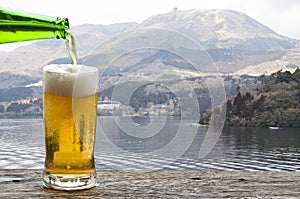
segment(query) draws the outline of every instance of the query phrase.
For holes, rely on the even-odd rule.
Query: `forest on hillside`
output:
[[[232,126],[267,126],[290,127],[300,127],[300,70],[299,68],[293,73],[286,71],[279,71],[270,75],[271,76],[262,75],[259,79],[261,83],[256,86],[254,94],[250,92],[242,93],[237,87],[237,94],[234,96],[227,99],[226,106],[226,114],[225,125]],[[208,110],[200,119],[199,124],[209,124],[210,118],[212,112]],[[212,111],[216,111],[221,108],[219,107]]]

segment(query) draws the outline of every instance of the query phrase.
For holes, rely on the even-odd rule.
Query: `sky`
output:
[[[218,8],[236,10],[244,13],[272,29],[279,34],[292,38],[300,40],[300,0],[147,0],[110,0],[106,1],[102,0],[82,0],[84,1],[69,0],[0,0],[0,7],[9,8],[22,11],[40,14],[55,17],[65,17],[69,19],[71,26],[83,24],[108,24],[124,22],[141,22],[151,16],[156,14],[160,14],[170,12],[174,7],[179,10],[198,9],[211,9]],[[10,49],[17,44],[5,45],[1,44],[0,50]]]

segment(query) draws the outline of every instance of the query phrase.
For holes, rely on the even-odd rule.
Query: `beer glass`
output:
[[[79,65],[75,66],[70,64],[48,65],[43,68],[43,105],[45,133],[45,143],[46,151],[45,166],[43,174],[43,183],[45,187],[62,190],[72,190],[87,189],[96,186],[96,173],[94,161],[94,146],[96,127],[97,107],[98,91],[97,93],[98,79],[98,72],[97,68],[83,65]]]

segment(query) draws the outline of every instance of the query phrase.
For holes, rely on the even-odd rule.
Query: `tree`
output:
[[[238,93],[234,99],[232,107],[232,111],[233,115],[239,115],[243,104],[243,99],[240,92],[238,92]]]
[[[270,126],[293,127],[299,127],[300,125],[300,69],[297,69],[293,74],[287,71],[284,72],[280,71],[274,73],[270,76],[262,76],[261,79],[262,84],[257,85],[257,92],[254,96],[250,91],[242,95],[239,91],[234,98],[227,100],[226,106],[227,106],[225,125],[255,126]]]

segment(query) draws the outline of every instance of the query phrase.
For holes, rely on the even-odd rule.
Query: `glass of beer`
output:
[[[96,185],[96,173],[94,161],[94,147],[96,128],[97,106],[98,94],[97,90],[98,84],[98,72],[97,68],[83,65],[59,64],[61,65],[48,65],[43,68],[43,105],[44,115],[45,137],[46,156],[45,161],[45,166],[43,174],[43,183],[45,187],[62,190],[76,190],[92,188]]]

